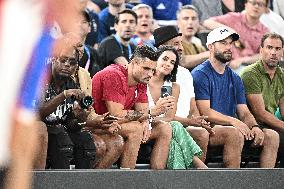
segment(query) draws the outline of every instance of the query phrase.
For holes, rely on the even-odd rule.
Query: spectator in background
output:
[[[280,0],[273,0],[273,11],[275,11],[277,13],[284,19],[284,1]]]
[[[131,39],[134,45],[138,46],[139,45],[147,45],[153,47],[154,43],[154,38],[152,34],[154,21],[153,16],[152,8],[148,5],[144,4],[139,4],[132,8],[132,9],[137,15],[137,25],[136,29],[135,34]]]
[[[278,14],[273,11],[268,7],[266,7],[264,14],[262,14],[260,18],[260,22],[267,27],[270,31],[270,32],[274,32],[284,37],[284,21],[282,17]]]
[[[190,61],[182,61],[180,65],[191,70],[196,66],[203,62],[203,61],[209,57],[209,51],[205,51],[207,50],[202,46],[201,42],[197,37],[196,39],[195,35],[198,31],[200,26],[199,23],[199,15],[197,10],[194,6],[190,5],[185,5],[180,8],[177,12],[177,23],[179,30],[182,34],[182,43],[184,51],[183,56],[187,58],[185,59],[190,59]]]
[[[260,44],[260,39],[268,30],[260,21],[260,16],[263,14],[268,3],[268,0],[247,0],[245,4],[245,11],[242,13],[227,13],[227,14],[211,18],[204,21],[203,24],[206,28],[213,29],[225,25],[232,28],[240,34],[240,39],[234,43],[233,52],[233,58],[230,63],[230,67],[234,69],[234,70],[238,72],[246,65],[248,65],[256,61],[259,57],[259,53],[258,49]]]
[[[99,26],[100,24],[99,31],[98,42],[100,42],[107,37],[113,34],[115,34],[115,30],[114,26],[115,22],[115,18],[118,14],[120,12],[127,8],[130,9],[134,6],[125,3],[125,0],[108,0],[108,6],[99,13]]]
[[[199,13],[200,13],[200,22],[203,23],[203,21],[210,18],[211,17],[217,16],[225,14],[229,12],[240,12],[244,10],[244,6],[245,0],[210,0],[212,1],[204,0],[192,0],[192,4],[197,8]]]
[[[81,39],[79,39],[79,43],[78,48],[79,49],[81,53],[80,54],[79,66],[84,68],[89,72],[91,77],[97,72],[101,70],[100,67],[100,61],[99,56],[96,49],[95,49],[91,46],[84,43],[86,40],[87,35],[88,35],[91,30],[91,26],[90,28],[91,22],[90,17],[87,11],[81,11],[81,14],[79,18],[79,23],[81,30],[80,35]]]
[[[103,8],[100,8],[105,5],[104,9],[105,8],[108,6],[107,2],[106,2],[103,0],[89,0],[87,4],[88,9],[89,9],[98,14]]]
[[[242,12],[244,9],[245,0],[221,0],[222,9],[222,13],[225,14],[229,13],[230,12]]]
[[[89,16],[90,30],[87,34],[85,41],[85,45],[86,44],[92,47],[97,48],[98,40],[99,21],[99,18],[96,12],[89,8],[91,1],[89,0],[80,0],[80,6],[81,6],[79,10],[85,10],[88,14]]]
[[[110,36],[103,40],[99,46],[98,50],[99,56],[101,60],[101,67],[102,69],[106,67],[111,64],[120,64],[125,66],[128,65],[128,62],[131,56],[134,51],[135,47],[130,41],[131,37],[133,37],[135,30],[136,25],[137,27],[137,16],[135,12],[129,9],[126,9],[122,11],[118,13],[118,14],[115,18],[115,23],[114,27],[116,31],[116,34]]]
[[[284,168],[284,150],[283,152],[284,144],[284,122],[277,119],[274,115],[279,106],[283,116],[284,110],[284,69],[279,67],[278,67],[281,57],[283,57],[283,46],[284,42],[282,37],[280,35],[273,33],[269,33],[264,35],[261,41],[260,53],[261,57],[256,63],[249,66],[245,68],[241,74],[242,79],[245,87],[247,100],[252,112],[262,128],[265,130],[269,128],[278,131],[280,138],[279,157],[280,155],[280,167]]]
[[[122,129],[118,132],[125,140],[125,149],[121,157],[121,166],[124,168],[130,168],[134,170],[141,142],[144,143],[148,141],[148,139],[155,141],[150,163],[152,169],[165,169],[168,156],[170,140],[171,140],[172,132],[171,128],[167,123],[160,121],[154,121],[152,124],[152,118],[161,114],[168,110],[161,106],[156,106],[150,110],[149,109],[147,95],[147,87],[146,85],[152,77],[156,67],[157,53],[152,48],[145,46],[141,46],[136,49],[127,67],[117,64],[110,65],[95,75],[92,80],[93,88],[93,96],[95,100],[94,105],[96,111],[100,114],[108,112],[112,115],[117,117],[124,122],[120,124]],[[170,105],[171,102],[167,102],[168,104],[166,107]]]
[[[232,50],[233,42],[239,39],[239,35],[234,31],[227,27],[219,27],[209,33],[207,39],[207,43],[210,53],[209,59],[195,68],[192,72],[197,105],[201,113],[207,116],[209,121],[214,124],[213,131],[215,131],[215,135],[210,136],[209,146],[217,146],[224,145],[223,156],[223,160],[226,167],[240,167],[241,153],[245,140],[245,147],[261,147],[262,149],[260,156],[260,167],[265,168],[273,168],[275,165],[279,142],[279,135],[273,130],[269,129],[261,130],[252,114],[250,112],[246,104],[245,91],[241,78],[226,65],[232,58]]]
[[[106,0],[91,0],[93,4],[97,5],[96,6],[95,11],[96,9],[97,14],[98,13],[102,10],[108,7],[108,4]]]
[[[151,7],[152,7],[154,18],[159,23],[157,24],[161,26],[172,25],[176,25],[176,13],[179,8],[183,5],[191,4],[191,0],[141,0],[141,3],[149,5]]]
[[[141,4],[141,0],[129,0],[125,1],[133,5],[134,6],[139,5],[137,4]]]

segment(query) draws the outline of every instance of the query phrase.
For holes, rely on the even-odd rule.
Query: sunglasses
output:
[[[254,0],[249,0],[251,1],[247,1],[254,6],[257,5],[260,7],[265,7],[266,5],[266,3],[262,2],[258,2]]]
[[[74,66],[78,64],[78,62],[75,58],[69,57],[61,57],[57,58],[57,60],[58,61],[63,64],[68,63],[72,66]]]

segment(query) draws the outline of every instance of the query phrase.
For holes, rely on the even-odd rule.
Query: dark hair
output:
[[[179,14],[184,10],[191,10],[195,11],[198,17],[199,20],[200,18],[199,11],[198,10],[195,6],[191,5],[185,5],[181,7],[180,6],[180,10],[179,8],[176,13],[176,17],[178,18]]]
[[[266,33],[261,39],[261,47],[263,48],[264,47],[264,43],[267,38],[276,39],[280,39],[282,43],[282,48],[284,44],[284,41],[281,35],[274,33]]]
[[[167,74],[164,78],[164,81],[167,81],[176,82],[176,76],[179,63],[180,57],[179,59],[179,55],[176,49],[172,46],[167,45],[163,45],[159,47],[158,52],[158,57],[160,57],[161,56],[163,52],[168,51],[169,51],[173,52],[176,56],[176,58],[173,70],[172,71],[168,76]]]
[[[134,59],[135,58],[143,58],[141,59],[147,58],[153,61],[157,61],[157,60],[159,56],[159,54],[152,48],[146,45],[141,45],[143,46],[138,46],[135,50],[130,59],[130,61]]]
[[[84,11],[81,11],[81,14],[84,18],[90,25],[91,22],[91,18],[89,14],[86,10],[82,10]]]
[[[133,10],[129,9],[124,9],[123,11],[119,12],[117,16],[115,16],[115,24],[118,24],[119,20],[121,14],[131,14],[135,19],[136,25],[137,23],[138,16],[137,15]]]

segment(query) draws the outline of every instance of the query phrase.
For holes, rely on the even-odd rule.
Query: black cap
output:
[[[157,47],[174,38],[178,36],[181,36],[182,34],[178,32],[176,27],[174,26],[164,26],[159,28],[158,28],[154,30],[153,34],[155,41],[155,45],[153,46]]]

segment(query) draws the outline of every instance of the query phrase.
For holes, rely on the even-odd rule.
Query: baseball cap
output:
[[[233,41],[237,41],[239,38],[239,34],[236,33],[233,29],[226,27],[223,26],[221,27],[216,28],[209,33],[207,37],[206,47],[207,45],[207,48],[209,44],[214,44],[212,43],[217,42],[225,39],[230,36],[231,36]]]
[[[153,33],[154,38],[155,42],[155,45],[153,46],[157,47],[178,36],[182,36],[182,34],[178,32],[177,28],[175,26],[169,25],[170,26],[165,26],[155,29]]]

